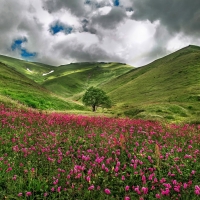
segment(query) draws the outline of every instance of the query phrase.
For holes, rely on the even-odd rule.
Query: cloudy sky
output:
[[[200,0],[16,0],[0,0],[0,54],[28,60],[42,62],[47,64],[58,65],[74,62],[94,61],[117,62],[127,63],[136,67],[144,65],[154,60],[190,44],[200,45]]]

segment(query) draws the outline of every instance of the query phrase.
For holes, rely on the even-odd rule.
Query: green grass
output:
[[[0,101],[5,102],[5,98],[10,99],[8,103],[13,101],[14,100],[20,104],[24,104],[26,106],[33,108],[45,110],[66,110],[77,109],[84,110],[85,108],[81,105],[70,102],[69,102],[58,97],[52,93],[42,86],[36,83],[30,79],[13,69],[8,67],[0,62],[0,94],[1,96]]]
[[[130,66],[120,63],[72,63],[67,65],[63,65],[58,67],[46,65],[39,63],[33,63],[2,56],[0,56],[0,62],[4,63],[16,73],[18,72],[27,77],[33,81],[25,84],[33,85],[30,87],[17,87],[26,79],[20,77],[11,84],[1,90],[1,94],[8,96],[30,106],[42,109],[61,110],[84,110],[82,106],[81,99],[87,88],[93,86],[103,89],[110,97],[113,103],[113,108],[106,111],[107,114],[117,116],[158,120],[165,120],[173,122],[179,122],[183,121],[190,122],[197,122],[200,115],[200,47],[191,45],[157,60],[145,66],[136,69]],[[43,73],[47,73],[54,70],[54,72],[45,76],[42,76]],[[105,113],[102,109],[99,113]],[[32,72],[27,71],[28,67]]]
[[[168,119],[177,121],[184,120],[188,120],[192,117],[196,117],[196,113],[200,108],[200,48],[195,46],[189,46],[174,53],[153,62],[143,67],[131,70],[131,71],[103,85],[102,89],[104,89],[109,95],[116,105],[116,112],[120,112],[126,115],[129,111],[129,117],[132,107],[137,107],[136,109],[144,111],[136,115],[134,114],[131,116],[136,117],[148,118],[152,116],[159,119],[160,118]],[[178,113],[176,109],[171,111],[168,113],[157,110],[152,110],[151,107],[155,108],[159,106],[161,111],[170,110],[173,106],[185,111]]]
[[[43,81],[44,80],[44,76],[42,76],[43,73],[47,73],[54,69],[55,68],[54,66],[46,65],[46,64],[30,62],[22,60],[16,59],[14,58],[1,55],[0,56],[0,62],[3,63],[9,67],[17,71],[31,79],[35,81],[35,82],[39,82],[39,83]],[[30,71],[26,70],[29,69]]]
[[[46,79],[43,83],[42,85],[51,91],[55,93],[64,97],[67,97],[76,100],[80,100],[81,97],[87,88],[93,86],[99,87],[103,84],[124,73],[132,69],[133,67],[126,65],[118,63],[73,63],[68,65],[57,67],[54,72],[55,73],[50,74],[45,77]]]

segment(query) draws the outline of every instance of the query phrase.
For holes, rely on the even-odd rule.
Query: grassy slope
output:
[[[189,119],[193,115],[200,116],[199,108],[200,110],[200,48],[191,45],[165,57],[155,61],[143,67],[131,70],[131,71],[109,82],[102,87],[110,96],[116,105],[116,110],[120,112],[124,111],[126,115],[135,117],[162,118],[180,120]]]
[[[1,55],[0,56],[0,62],[3,63],[8,66],[14,69],[22,74],[27,76],[29,78],[35,81],[36,82],[43,82],[45,77],[41,75],[44,73],[47,73],[54,69],[55,68],[54,66],[46,65],[46,64],[30,62],[13,58]],[[29,70],[26,69],[28,68]]]
[[[130,66],[118,63],[73,63],[68,65],[57,67],[53,73],[46,76],[46,80],[43,84],[43,86],[59,95],[61,95],[64,97],[72,98],[76,100],[79,100],[83,93],[88,87],[93,86],[99,87],[104,83],[105,83],[114,78],[132,69],[132,67]]]
[[[83,109],[83,107],[72,103],[69,103],[57,97],[51,93],[46,89],[20,73],[2,63],[0,63],[0,101],[6,103],[13,103],[12,99],[13,100],[15,100],[30,107],[42,109],[54,109],[58,110],[69,109],[75,109],[73,108]]]
[[[75,100],[79,99],[85,89],[90,86],[99,86],[104,83],[110,80],[131,70],[133,67],[124,64],[118,63],[86,63],[88,62],[82,63],[74,63],[57,67],[43,64],[41,63],[35,63],[17,59],[1,55],[0,56],[0,62],[1,62],[17,71],[45,87],[49,90],[58,95],[64,97],[72,97],[72,95]],[[49,72],[53,70],[55,71],[50,74],[44,76],[42,75]]]

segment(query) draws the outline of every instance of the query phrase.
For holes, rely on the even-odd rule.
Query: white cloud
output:
[[[186,0],[182,1],[181,5],[188,8],[188,15],[180,12],[178,6],[175,6],[171,12],[187,20],[187,25],[183,27],[183,22],[182,18],[175,18],[174,21],[170,21],[170,15],[165,15],[162,11],[165,5],[169,7],[170,3],[153,4],[154,0],[146,0],[143,4],[138,0],[120,0],[120,7],[113,7],[113,0],[90,0],[90,3],[84,4],[85,0],[33,0],[18,0],[16,4],[15,0],[1,0],[0,15],[0,54],[8,55],[20,58],[20,51],[12,51],[11,46],[14,40],[25,37],[27,38],[27,42],[21,45],[30,52],[37,52],[36,61],[57,65],[71,62],[86,61],[114,61],[125,62],[137,66],[145,64],[159,57],[185,46],[189,44],[200,44],[199,34],[197,25],[199,9],[192,3],[190,7]],[[52,35],[49,30],[51,24],[57,20],[64,24],[74,27],[72,33],[67,35],[62,32]],[[193,0],[198,4],[198,0]],[[152,4],[146,4],[149,2],[153,2]]]

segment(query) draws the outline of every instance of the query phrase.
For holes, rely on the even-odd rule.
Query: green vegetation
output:
[[[100,87],[103,84],[131,70],[133,67],[124,64],[118,63],[73,63],[71,64],[58,67],[54,70],[54,73],[50,74],[45,77],[46,80],[42,83],[42,85],[51,91],[66,98],[69,98],[75,100],[80,100],[84,93],[87,88],[92,86],[96,87]]]
[[[41,63],[37,63],[31,62],[26,61],[13,58],[1,55],[0,56],[0,62],[13,69],[24,75],[29,78],[35,81],[35,82],[39,82],[39,83],[43,81],[45,77],[43,74],[47,73],[54,69],[56,67],[47,65]]]
[[[102,86],[102,89],[104,89],[115,103],[117,114],[122,115],[131,116],[135,118],[165,119],[172,121],[184,121],[193,120],[199,116],[200,104],[200,48],[191,45],[165,57],[157,60],[143,67],[131,70],[131,71],[112,80]]]
[[[12,81],[1,74],[1,82],[6,79],[5,83],[1,84],[0,92],[1,96],[6,96],[19,101],[33,107],[42,109],[65,110],[84,110],[81,100],[88,87],[97,87],[105,91],[112,100],[113,104],[112,109],[106,110],[99,110],[97,111],[122,117],[125,116],[133,118],[141,118],[155,120],[164,120],[176,122],[180,122],[185,121],[199,123],[200,109],[200,47],[191,45],[176,52],[155,61],[145,66],[136,69],[130,66],[120,63],[72,63],[67,65],[63,65],[58,67],[24,61],[4,56],[0,56],[0,62],[5,64],[4,68],[10,69],[13,73],[17,74]],[[26,79],[27,83],[23,83]]]
[[[82,100],[85,105],[87,106],[91,106],[93,112],[96,111],[97,107],[108,108],[112,107],[111,106],[111,101],[104,91],[98,88],[91,87],[88,89],[87,90],[83,96]]]
[[[39,85],[25,76],[11,68],[2,63],[0,63],[0,94],[1,96],[0,101],[3,102],[9,102],[6,104],[12,104],[13,100],[20,104],[24,104],[26,106],[39,109],[46,110],[64,110],[79,109],[83,111],[84,107],[78,104],[72,103],[70,103],[58,97],[50,92],[45,88]]]

